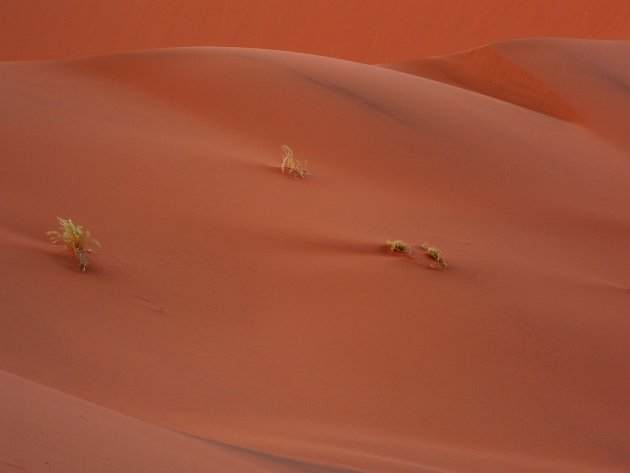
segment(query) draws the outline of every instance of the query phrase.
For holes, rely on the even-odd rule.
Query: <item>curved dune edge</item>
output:
[[[561,468],[567,466],[533,462],[529,459],[498,458],[494,456],[430,446],[412,445],[413,451],[422,450],[426,463],[420,464],[413,461],[391,458],[359,449],[345,450],[321,445],[321,457],[332,459],[350,457],[355,462],[366,464],[366,470],[352,469],[339,465],[325,465],[241,447],[170,430],[138,420],[1,371],[0,377],[3,387],[0,397],[4,423],[13,427],[0,431],[0,470],[5,471],[63,471],[68,473],[89,471],[146,472],[169,472],[186,470],[191,473],[219,470],[223,472],[267,472],[296,473],[300,472],[343,473],[366,471],[414,471],[431,472],[454,471],[474,465],[487,471],[501,471],[506,467],[518,472],[523,465],[530,471],[545,471],[549,468]],[[312,443],[308,445],[311,457],[318,447]]]
[[[307,468],[292,468],[279,458],[276,465],[270,457],[257,462],[247,455],[227,448],[209,444],[117,413],[0,371],[0,378],[3,388],[0,395],[4,425],[13,425],[11,429],[4,428],[1,433],[2,443],[0,450],[0,470],[10,472],[16,471],[39,472],[57,471],[72,472],[99,472],[103,471],[130,472],[166,472],[183,471],[194,472],[221,471],[228,472],[303,471]]]
[[[567,121],[579,122],[580,120],[575,111],[561,96],[539,78],[513,62],[490,45],[458,54],[448,56],[434,57],[401,63],[384,64],[383,67],[423,77],[452,85],[495,98]]]
[[[0,259],[12,276],[2,285],[3,314],[0,318],[0,368],[48,387],[159,426],[295,460],[286,471],[506,471],[615,472],[627,469],[627,350],[629,165],[623,141],[604,141],[588,126],[628,113],[621,96],[597,116],[590,100],[567,101],[587,123],[578,125],[464,89],[379,67],[294,53],[224,48],[192,48],[131,53],[76,61],[0,64],[0,135],[3,169],[0,179]],[[55,226],[55,216],[70,217],[90,228],[105,246],[94,254],[91,271],[82,275],[63,249],[48,244],[43,233]],[[597,54],[615,84],[629,80],[616,61],[627,45],[576,41],[566,51],[592,68],[574,71],[574,84],[591,83]],[[447,272],[430,271],[427,260],[388,257],[383,242],[398,236],[417,244],[427,240],[443,249],[451,266]],[[279,171],[279,144],[288,143],[309,162],[313,177],[303,182],[289,181]],[[151,430],[157,449],[168,443],[187,456],[189,442],[102,414],[111,420],[110,432]],[[601,80],[592,87],[593,97],[620,92]],[[562,51],[562,43],[542,40],[531,47]],[[519,68],[532,58],[525,44],[519,47]],[[17,393],[41,390],[8,380]],[[71,439],[85,432],[70,424],[65,430]]]
[[[596,42],[573,39],[530,39],[492,44],[458,54],[383,65],[385,67],[457,86],[565,120],[581,124],[603,137],[626,147],[630,144],[625,128],[626,111],[630,105],[627,78],[630,72],[624,58],[629,48],[627,41]]]

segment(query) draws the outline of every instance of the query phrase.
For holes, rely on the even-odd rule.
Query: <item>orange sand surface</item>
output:
[[[532,37],[573,37],[603,39],[630,39],[630,2],[625,0],[55,0],[1,0],[0,5],[0,60],[49,59],[96,55],[128,50],[186,46],[235,46],[296,51],[370,63],[402,61],[432,55],[451,53],[505,39]]]
[[[630,471],[630,137],[630,41],[533,39],[501,42],[452,55],[403,62],[371,51],[368,56],[388,64],[372,65],[295,52],[225,47],[155,49],[78,59],[0,63],[0,472],[46,473],[99,472],[462,473],[620,473]],[[86,225],[102,243],[84,274],[69,251],[49,243],[44,232],[55,228],[57,215]],[[450,267],[445,271],[430,270],[430,260],[417,252],[410,258],[389,255],[384,241],[399,238],[418,244],[427,241],[442,249]],[[290,145],[313,173],[307,180],[291,180],[279,170],[282,143]],[[8,2],[17,13],[38,2]]]

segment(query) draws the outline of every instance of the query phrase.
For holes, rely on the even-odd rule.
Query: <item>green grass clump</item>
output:
[[[386,242],[391,252],[396,253],[400,253],[406,255],[410,255],[412,248],[409,244],[402,240],[393,240]]]
[[[286,168],[289,177],[293,179],[304,179],[310,175],[306,168],[307,166],[307,160],[303,163],[299,161],[295,158],[294,153],[291,147],[285,144],[281,145],[281,149],[283,156],[281,167],[282,172],[284,173]]]
[[[83,230],[82,225],[77,225],[70,219],[63,219],[58,217],[58,221],[60,225],[59,231],[48,231],[47,233],[52,243],[63,242],[69,250],[71,250],[78,259],[82,271],[86,271],[89,265],[87,256],[92,250],[85,246],[90,242],[92,242],[99,246],[101,246],[98,240],[92,237],[90,230]]]
[[[426,255],[433,259],[435,263],[431,266],[436,269],[440,269],[444,270],[447,269],[448,265],[444,259],[441,250],[425,242],[419,247],[424,250]]]

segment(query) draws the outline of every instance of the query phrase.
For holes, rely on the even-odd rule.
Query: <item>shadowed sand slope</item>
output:
[[[627,111],[621,85],[630,79],[625,68],[616,66],[623,44],[579,42],[566,47],[567,60],[591,65],[573,72],[573,83],[561,88],[523,42],[511,60],[583,119],[579,124],[458,87],[380,67],[294,53],[222,48],[196,48],[140,52],[68,62],[0,63],[0,264],[6,276],[0,290],[0,368],[48,387],[162,427],[296,460],[294,471],[319,471],[311,463],[367,472],[622,472],[629,468],[628,344],[630,297],[630,163],[625,142],[600,138],[598,107],[571,95],[580,83],[590,83],[592,96],[616,96],[601,112],[625,118]],[[44,232],[56,226],[55,216],[70,217],[90,228],[102,243],[87,273],[80,273],[70,254],[46,242]],[[194,450],[200,465],[207,459],[198,444],[117,414],[89,408],[93,415],[106,420],[113,443],[116,429],[147,433],[147,450],[168,444],[185,455]],[[440,246],[451,266],[446,272],[432,271],[425,257],[398,258],[384,252],[384,241],[395,238]],[[280,144],[291,144],[299,159],[308,159],[312,177],[305,181],[289,180],[279,172]],[[530,44],[561,55],[567,43],[547,40]],[[57,435],[70,439],[82,433],[72,422],[58,425]],[[42,388],[7,380],[14,389],[47,395]],[[607,71],[608,81],[589,82],[595,71]],[[13,424],[2,424],[2,436],[15,436]],[[57,401],[83,410],[72,397]],[[42,402],[37,413],[54,415]]]
[[[494,44],[451,56],[437,57],[403,63],[383,65],[389,68],[436,80],[477,92],[563,119],[583,124],[605,137],[630,147],[626,124],[630,118],[630,63],[626,59],[630,53],[630,43],[625,41],[607,42],[592,42],[580,40],[558,40],[532,39]]]
[[[0,4],[0,60],[22,60],[78,57],[130,50],[184,46],[234,46],[289,50],[372,63],[399,61],[432,55],[451,53],[497,41],[515,38],[556,36],[601,39],[630,39],[630,4],[625,0],[474,0],[458,1],[412,0],[120,0],[95,1],[71,0],[4,0]]]
[[[516,64],[495,50],[493,46],[488,46],[449,56],[439,56],[401,63],[384,64],[383,67],[427,78],[476,92],[564,120],[578,121],[577,112],[548,85],[539,78]]]

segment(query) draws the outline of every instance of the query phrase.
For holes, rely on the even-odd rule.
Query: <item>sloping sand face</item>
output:
[[[235,448],[155,426],[55,391],[1,371],[0,378],[3,388],[0,395],[4,425],[12,428],[2,430],[2,457],[0,461],[0,471],[7,472],[42,471],[61,471],[69,473],[108,472],[132,473],[145,471],[170,473],[177,471],[196,473],[212,471],[253,473],[272,472],[291,473],[307,471],[326,473],[335,471],[323,465],[305,463],[241,448]]]
[[[630,145],[625,125],[630,104],[629,85],[625,78],[630,77],[630,64],[622,58],[627,53],[627,41],[591,42],[576,40],[547,40],[533,39],[499,43],[450,56],[430,58],[401,63],[383,64],[388,68],[447,83],[486,95],[562,119],[584,125],[611,141],[618,142],[626,148]]]
[[[369,63],[395,62],[433,55],[452,53],[506,39],[536,37],[572,37],[602,39],[629,39],[630,5],[626,0],[476,0],[454,1],[418,0],[177,0],[111,0],[103,1],[67,0],[4,0],[0,5],[0,60],[59,59],[97,55],[130,50],[188,46],[233,46],[296,51]]]
[[[0,64],[0,141],[2,153],[0,180],[0,259],[3,270],[0,357],[3,387],[0,455],[2,471],[206,471],[214,463],[216,471],[515,472],[619,472],[629,469],[629,319],[630,147],[614,123],[628,122],[625,58],[630,54],[630,43],[539,41],[493,46],[489,55],[507,57],[544,99],[539,106],[487,94],[483,73],[458,87],[395,70],[294,53],[222,48],[198,48],[140,52],[75,61]],[[55,216],[70,217],[90,228],[104,245],[92,256],[90,272],[80,273],[71,254],[47,243],[44,232],[56,226]],[[385,252],[384,241],[397,238],[439,246],[450,265],[446,272],[430,270],[426,257],[394,257]],[[291,144],[299,159],[307,159],[313,176],[300,182],[280,173],[280,144]],[[527,50],[555,53],[555,61]]]

